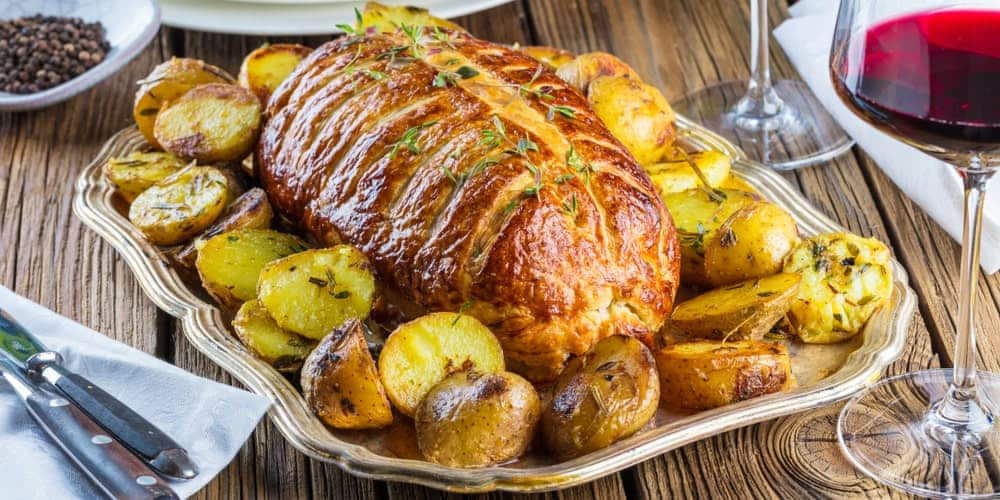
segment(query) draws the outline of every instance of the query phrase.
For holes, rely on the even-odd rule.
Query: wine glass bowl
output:
[[[838,422],[838,442],[849,460],[869,476],[910,493],[937,498],[996,498],[1000,493],[996,471],[1000,469],[1000,375],[976,372],[976,341],[973,317],[985,194],[988,182],[1000,164],[1000,37],[1000,6],[996,1],[842,0],[831,50],[830,71],[836,93],[855,114],[886,133],[952,165],[958,171],[966,190],[954,369],[918,371],[883,380],[846,404]]]

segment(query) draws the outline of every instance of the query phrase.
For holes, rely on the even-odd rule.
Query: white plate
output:
[[[353,23],[355,19],[354,8],[363,8],[365,2],[358,1],[316,4],[264,3],[251,3],[220,0],[161,0],[164,24],[180,28],[224,33],[256,35],[317,35],[339,33],[336,24]],[[412,4],[427,8],[435,15],[447,18],[460,16],[497,6],[511,0],[437,0],[415,1],[386,0],[385,4]]]
[[[139,53],[152,39],[158,31],[160,19],[159,10],[154,0],[0,0],[0,19],[11,19],[38,14],[57,16],[79,17],[88,22],[100,21],[104,26],[111,49],[102,62],[74,79],[52,88],[32,94],[15,94],[0,92],[0,111],[19,111],[40,108],[60,102],[88,89],[116,72]]]

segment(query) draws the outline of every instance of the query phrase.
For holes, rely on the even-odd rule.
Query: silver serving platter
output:
[[[456,469],[394,454],[386,431],[348,432],[329,429],[314,416],[293,384],[284,376],[246,351],[231,332],[225,314],[196,286],[188,284],[158,248],[148,243],[127,219],[124,206],[102,174],[102,167],[110,157],[123,156],[146,145],[138,130],[131,127],[114,135],[78,178],[73,208],[78,217],[119,252],[150,299],[160,308],[181,321],[184,334],[194,346],[254,392],[273,400],[268,416],[290,443],[308,456],[336,464],[350,473],[373,479],[408,482],[456,492],[477,492],[494,490],[541,491],[569,487],[605,476],[691,442],[748,425],[843,400],[878,379],[884,368],[902,353],[917,298],[900,263],[894,259],[891,264],[896,286],[891,303],[871,318],[863,334],[846,343],[826,346],[790,343],[797,389],[690,415],[671,414],[662,408],[652,422],[634,436],[577,459],[556,464],[539,454],[506,465],[477,469]],[[766,167],[745,160],[741,151],[723,139],[680,116],[677,123],[683,140],[692,149],[717,149],[734,159],[734,173],[793,215],[804,235],[846,230],[816,209],[783,178]]]

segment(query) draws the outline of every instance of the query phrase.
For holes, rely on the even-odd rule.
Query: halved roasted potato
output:
[[[286,372],[295,372],[299,370],[305,357],[310,353],[316,344],[314,340],[305,338],[283,329],[275,323],[261,304],[256,300],[251,300],[244,303],[239,309],[232,324],[238,338],[255,356],[270,364],[279,371]]]
[[[846,233],[831,233],[815,236],[801,242],[787,257],[783,270],[802,274],[802,282],[797,298],[792,303],[789,314],[793,329],[804,343],[833,343],[848,339],[860,332],[873,313],[890,299],[893,288],[893,280],[889,265],[890,251],[881,241]]]
[[[505,369],[503,353],[500,343],[489,329],[469,315],[445,312],[439,312],[426,315],[399,326],[387,339],[378,360],[379,372],[390,399],[396,408],[408,416],[413,416],[421,401],[431,388],[451,373],[472,370],[485,373],[499,372]]]
[[[681,279],[684,284],[708,285],[704,262],[704,252],[706,243],[714,236],[714,232],[735,212],[749,203],[761,199],[757,195],[742,191],[723,189],[718,189],[708,192],[704,189],[700,188],[673,193],[669,193],[662,196],[664,202],[673,219],[679,237],[681,249]]]
[[[718,188],[727,189],[738,190],[753,193],[757,193],[757,190],[750,183],[735,175],[731,174],[719,184]]]
[[[372,27],[376,32],[389,33],[394,32],[402,26],[433,27],[435,26],[464,31],[459,25],[445,19],[434,16],[427,9],[411,6],[389,6],[374,2],[367,2],[358,22],[357,31],[362,32]]]
[[[301,372],[301,384],[306,402],[318,417],[326,424],[339,429],[370,429],[384,427],[393,422],[392,408],[380,381],[373,359],[368,350],[361,323],[356,319],[350,319],[326,336],[307,358]]]
[[[312,52],[311,48],[298,44],[278,43],[280,44],[267,44],[252,51],[244,58],[239,72],[238,81],[241,86],[248,89],[257,96],[263,106],[265,107],[270,96],[304,58]]]
[[[267,264],[261,272],[257,284],[257,292],[261,301],[278,324],[285,328],[310,338],[320,339],[349,319],[365,319],[369,315],[375,289],[374,279],[368,259],[356,248],[349,245],[339,245],[329,248],[310,250],[294,254]]]
[[[166,178],[145,190],[134,199],[129,210],[129,219],[152,243],[160,245],[172,245],[182,243],[192,238],[212,224],[219,216],[234,197],[231,191],[230,180],[223,172],[216,168],[191,165]]]
[[[642,82],[637,73],[626,63],[614,55],[603,52],[592,52],[579,55],[558,67],[557,76],[586,94],[592,82],[600,77],[623,77]]]
[[[782,273],[746,281],[710,291],[678,304],[675,308],[669,321],[669,326],[693,337],[722,340],[760,339],[785,315],[798,293],[801,277],[794,273]]]
[[[525,379],[511,372],[482,373],[474,371],[465,371],[452,374],[432,387],[416,409],[415,422],[418,445],[423,456],[429,461],[453,467],[483,467],[509,461],[523,454],[533,439],[541,411],[539,397],[533,386]]]
[[[555,457],[561,460],[577,457],[608,446],[635,433],[654,416],[660,399],[660,386],[653,355],[643,343],[632,337],[616,335],[601,340],[585,355],[572,360],[557,381],[551,401],[543,411],[542,429],[545,446]]]
[[[154,135],[158,143],[166,150],[180,157],[191,158],[206,163],[233,161],[240,160],[249,154],[259,133],[262,109],[260,102],[254,94],[239,86],[227,84],[204,84],[195,87],[185,93],[157,116],[154,125]]]
[[[196,85],[210,83],[231,83],[235,81],[230,75],[220,68],[207,64],[201,60],[175,57],[157,66],[147,77],[140,81],[133,108],[133,116],[136,124],[142,134],[151,145],[160,147],[153,133],[155,120],[158,114],[175,100]]]
[[[644,168],[662,195],[697,188],[703,184],[697,173],[691,165],[691,163],[700,170],[712,188],[722,187],[723,183],[730,177],[731,163],[728,157],[720,152],[712,150],[689,153],[687,159],[682,158],[645,165]]]
[[[135,151],[124,157],[111,158],[104,167],[105,176],[116,187],[117,191],[126,201],[131,202],[140,194],[151,186],[184,168],[188,162],[169,153],[161,152],[147,152]]]
[[[774,204],[766,202],[753,202],[744,206],[730,216],[706,243],[704,251],[705,271],[709,282],[714,286],[723,286],[754,278],[769,276],[781,271],[785,258],[799,240],[796,222],[785,210]]]
[[[259,275],[264,267],[271,262],[307,249],[305,243],[295,236],[268,229],[240,229],[222,233],[206,240],[197,251],[196,266],[204,288],[221,304],[230,308],[237,307],[245,301],[255,299]]]
[[[748,340],[732,342],[704,341],[675,343],[659,350],[654,354],[659,374],[661,403],[668,408],[688,410],[705,410],[781,391],[791,387],[793,383],[789,353],[783,344]]]
[[[587,97],[594,111],[616,138],[620,140],[642,166],[661,160],[673,146],[675,135],[674,114],[669,104],[659,90],[636,79],[625,76],[606,76],[595,78],[590,82],[587,92]]]
[[[558,48],[547,46],[522,46],[518,49],[524,53],[544,64],[550,69],[554,71],[563,65],[573,60],[574,56],[571,52]]]
[[[191,242],[175,254],[174,259],[184,265],[190,267],[195,267],[199,247],[210,238],[224,232],[240,229],[265,229],[269,228],[273,218],[273,211],[265,192],[259,188],[253,188],[238,197],[228,206],[220,217],[208,228]]]

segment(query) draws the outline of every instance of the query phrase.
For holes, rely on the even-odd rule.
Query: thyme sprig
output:
[[[405,131],[399,140],[392,144],[389,154],[389,158],[394,159],[400,148],[404,147],[414,154],[419,154],[421,149],[415,144],[421,132],[425,129],[437,123],[436,119],[410,128]]]

